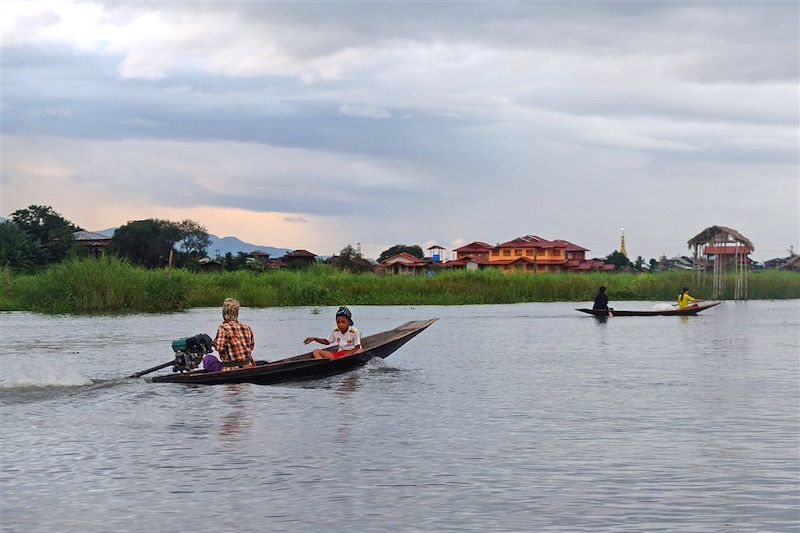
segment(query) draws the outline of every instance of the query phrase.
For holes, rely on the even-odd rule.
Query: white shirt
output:
[[[340,346],[340,350],[353,350],[357,346],[361,344],[360,331],[351,325],[345,333],[343,333],[337,328],[334,329],[327,339],[329,343]]]

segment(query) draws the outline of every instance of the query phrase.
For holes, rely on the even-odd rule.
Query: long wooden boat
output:
[[[201,370],[157,376],[152,378],[153,382],[162,383],[206,384],[211,385],[234,383],[270,384],[291,381],[308,380],[343,373],[363,365],[374,357],[386,358],[438,319],[411,321],[391,330],[361,338],[364,352],[334,360],[322,359],[314,359],[311,352],[247,368],[215,372],[208,372]]]
[[[607,310],[583,309],[575,309],[578,311],[599,317],[607,317],[611,316],[615,317],[634,316],[684,316],[695,315],[704,310],[720,304],[722,302],[715,302],[707,304],[694,306],[681,309],[675,309],[659,311],[630,311],[613,309],[610,316]]]

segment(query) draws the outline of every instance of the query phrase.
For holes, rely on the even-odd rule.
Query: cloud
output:
[[[155,213],[180,208],[206,213],[246,212],[306,235],[325,235],[287,247],[329,247],[328,254],[357,239],[366,247],[398,242],[501,241],[529,232],[576,241],[601,254],[616,246],[616,231],[623,222],[635,238],[638,229],[620,218],[633,219],[643,227],[638,240],[657,252],[665,239],[678,243],[711,223],[753,224],[753,238],[796,242],[799,143],[798,76],[798,7],[795,3],[735,4],[498,3],[493,4],[175,3],[6,2],[2,5],[2,178],[6,205],[23,203],[30,197],[53,204],[72,195],[98,195],[119,207],[130,201]],[[730,203],[716,201],[722,191],[734,190]],[[707,213],[690,205],[694,200],[711,208]]]
[[[385,109],[370,105],[359,105],[343,104],[339,106],[339,112],[343,115],[359,117],[374,118],[382,119],[391,118],[391,113]]]
[[[411,198],[419,194],[434,195],[423,172],[405,163],[325,152],[248,143],[128,140],[122,141],[95,141],[7,136],[4,141],[3,172],[11,189],[24,182],[55,179],[75,185],[83,183],[123,199],[165,205],[243,207],[258,212],[334,213],[344,209],[357,209],[363,212],[386,209],[391,206],[381,205],[383,198]]]
[[[415,6],[382,4],[370,6],[331,5],[241,4],[234,9],[228,4],[206,3],[189,7],[185,4],[101,4],[81,2],[8,2],[4,2],[2,31],[4,47],[61,43],[78,49],[122,57],[118,72],[124,77],[156,79],[170,75],[175,69],[188,68],[230,77],[293,76],[310,83],[341,78],[369,68],[378,68],[388,58],[441,58],[469,48],[496,52],[496,56],[524,57],[535,72],[558,71],[564,58],[581,58],[578,63],[636,75],[626,63],[648,65],[643,74],[659,72],[661,78],[678,77],[702,83],[792,81],[798,76],[797,4],[675,5],[622,6],[611,4],[557,6],[514,4],[489,6],[425,5],[424,18]],[[467,66],[475,54],[461,56]],[[458,66],[453,56],[448,63]]]

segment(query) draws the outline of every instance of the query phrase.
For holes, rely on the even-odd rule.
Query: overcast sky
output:
[[[395,243],[454,246],[477,240],[495,244],[526,234],[565,239],[591,249],[591,256],[605,256],[619,246],[620,227],[624,226],[628,254],[646,258],[687,253],[686,240],[712,224],[734,227],[755,242],[757,260],[783,256],[790,245],[800,245],[799,9],[797,2],[541,3],[310,2],[306,3],[6,2],[0,4],[2,40],[2,160],[0,174],[0,216],[32,204],[46,204],[85,229],[99,230],[143,218],[194,219],[218,236],[233,235],[256,244],[307,249],[326,256],[357,242],[371,258]]]

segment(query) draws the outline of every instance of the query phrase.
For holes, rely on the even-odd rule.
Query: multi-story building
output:
[[[473,270],[480,270],[488,268],[495,268],[508,272],[514,271],[535,273],[556,272],[585,272],[601,270],[606,271],[613,270],[614,266],[597,259],[586,259],[586,254],[589,250],[566,240],[558,239],[551,241],[532,235],[527,235],[493,246],[484,242],[476,241],[455,249],[455,258],[440,265],[445,268]],[[379,264],[387,274],[418,274],[427,270],[432,266],[430,260],[418,259],[405,254],[399,254]]]
[[[582,272],[594,270],[613,270],[613,266],[598,260],[586,260],[587,249],[565,240],[557,239],[552,241],[533,235],[526,235],[494,246],[481,242],[474,242],[456,249],[456,260],[450,262],[446,265],[455,268],[497,268],[506,271],[539,272],[556,272],[569,271]]]
[[[489,258],[489,264],[506,270],[515,270],[533,272],[540,272],[583,271],[601,268],[605,265],[597,265],[595,261],[586,261],[585,255],[588,250],[582,247],[561,239],[551,241],[534,235],[526,235],[498,245],[491,250]]]

